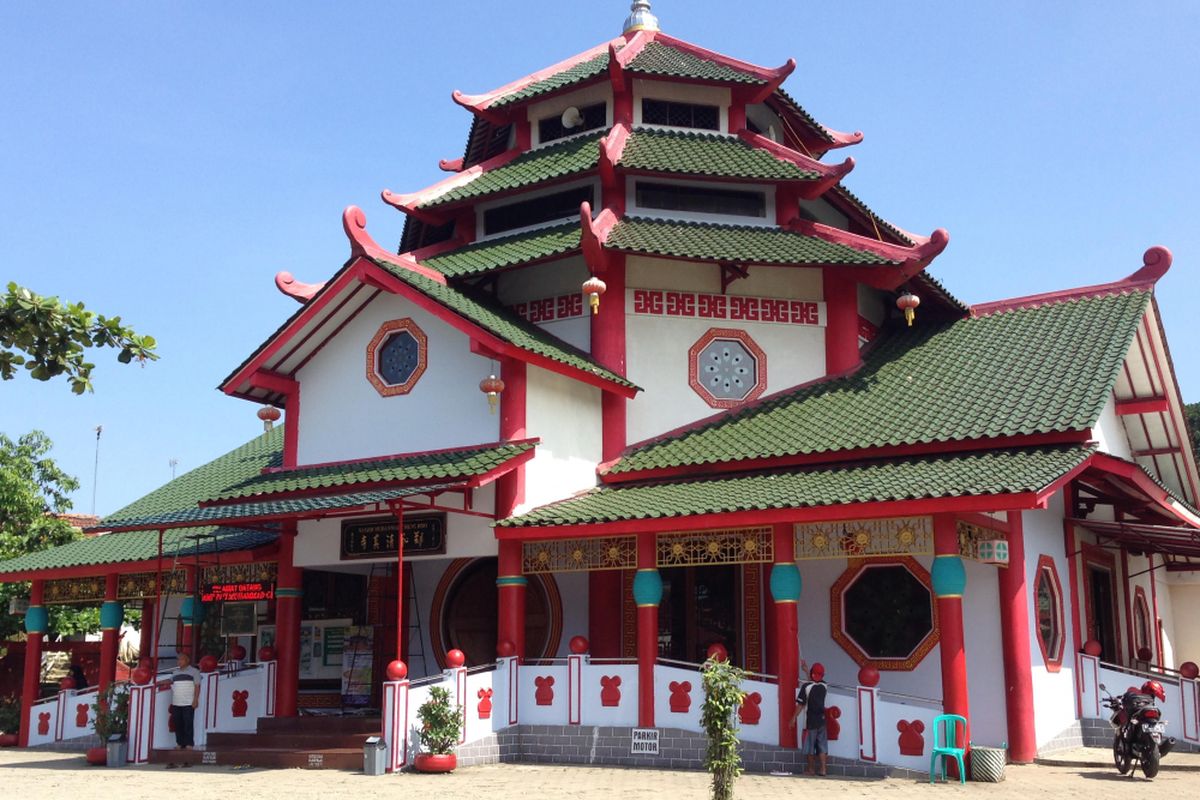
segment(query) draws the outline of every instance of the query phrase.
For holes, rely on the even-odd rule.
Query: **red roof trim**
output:
[[[523,77],[492,91],[474,95],[468,95],[456,90],[451,94],[454,102],[477,114],[488,116],[484,112],[494,103],[504,97],[522,90],[535,83],[558,74],[598,56],[612,45],[624,44],[624,37],[617,37],[536,72]],[[491,117],[503,119],[503,116],[493,113]]]
[[[1163,277],[1170,268],[1173,258],[1171,251],[1162,246],[1153,246],[1143,253],[1143,267],[1124,279],[1108,283],[1031,295],[973,305],[971,309],[972,316],[978,317],[1009,310],[1033,308],[1078,299],[1142,290],[1152,290],[1159,279]]]
[[[0,574],[0,582],[8,583],[32,580],[48,580],[102,576],[110,574],[129,574],[158,570],[159,560],[155,558],[141,561],[129,561],[79,565],[70,567],[35,570]],[[254,549],[226,551],[219,553],[221,564],[242,563],[251,563],[261,561],[274,560],[278,554],[278,542],[273,542]],[[201,558],[211,558],[214,554],[202,554]],[[121,535],[120,533],[103,535]]]
[[[385,189],[380,193],[384,202],[402,211],[427,221],[435,220],[445,222],[446,216],[438,212],[419,209],[422,204],[430,202],[455,189],[468,185],[484,174],[507,165],[525,152],[518,148],[513,148],[485,161],[472,166],[418,191],[405,194],[397,194]]]

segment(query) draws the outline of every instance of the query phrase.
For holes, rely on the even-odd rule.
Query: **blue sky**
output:
[[[259,432],[254,405],[222,396],[215,386],[297,307],[274,288],[273,274],[286,268],[303,281],[323,281],[349,253],[339,223],[344,205],[361,205],[377,241],[395,244],[402,216],[379,201],[379,190],[414,191],[442,177],[436,161],[460,156],[470,117],[450,100],[450,91],[484,92],[618,34],[629,5],[621,0],[487,3],[446,0],[439,2],[215,2],[7,3],[0,10],[0,277],[113,314],[160,340],[161,361],[142,368],[121,366],[99,353],[95,395],[75,397],[64,382],[11,381],[0,385],[0,430],[13,436],[38,427],[54,438],[59,463],[82,479],[75,509],[92,509],[94,427],[104,425],[95,510],[107,514],[169,479],[171,458],[186,472]],[[654,0],[664,31],[757,64],[800,63],[785,88],[820,120],[834,129],[866,132],[847,185],[887,219],[921,234],[946,226],[952,241],[931,271],[970,303],[1117,279],[1137,270],[1146,247],[1163,243],[1175,253],[1175,263],[1158,295],[1185,399],[1200,400],[1200,363],[1192,346],[1200,327],[1193,309],[1200,280],[1200,111],[1199,4],[1180,2],[781,2],[764,0]]]

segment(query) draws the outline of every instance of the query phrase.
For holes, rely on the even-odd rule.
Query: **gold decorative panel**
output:
[[[46,580],[44,587],[44,602],[48,604],[81,604],[85,603],[98,605],[104,602],[105,586],[105,577],[86,577],[85,578]]]
[[[988,540],[1002,540],[1007,541],[1007,533],[961,521],[957,521],[957,529],[959,548],[959,556],[977,561],[977,546],[979,541]]]
[[[925,555],[933,553],[932,521],[930,517],[900,518],[800,524],[795,526],[795,551],[797,560],[844,558],[884,555]]]
[[[523,543],[522,571],[526,574],[606,570],[613,569],[631,569],[636,567],[636,536],[618,536],[611,537],[565,540],[532,541]]]
[[[148,598],[154,598],[156,594],[156,573],[149,572],[124,575],[120,576],[118,583],[118,598],[124,600]],[[182,569],[172,573],[164,572],[162,576],[162,595],[183,595],[186,591],[186,574]]]
[[[277,575],[277,564],[273,562],[243,563],[205,567],[201,584],[206,586],[216,583],[272,583],[276,581]]]
[[[709,531],[678,534],[659,534],[656,541],[657,567],[722,564],[768,563],[773,562],[773,548],[772,529],[767,527]]]

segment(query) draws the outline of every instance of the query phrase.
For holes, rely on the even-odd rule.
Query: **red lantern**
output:
[[[257,411],[257,415],[264,425],[264,431],[269,431],[273,429],[273,424],[281,418],[281,412],[276,408],[272,406],[264,406]]]
[[[915,316],[915,310],[920,304],[920,298],[908,290],[896,300],[897,307],[903,311],[908,326],[912,327]]]
[[[587,295],[593,315],[598,313],[600,297],[607,289],[606,283],[597,277],[593,276],[583,283],[582,290]]]
[[[479,385],[480,391],[485,393],[489,404],[490,412],[494,414],[496,410],[497,400],[499,396],[505,389],[505,385],[504,381],[498,378],[494,374],[481,381]]]

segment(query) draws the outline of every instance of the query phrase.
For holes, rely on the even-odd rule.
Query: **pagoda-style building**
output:
[[[882,219],[844,186],[856,163],[840,153],[863,139],[822,126],[781,88],[796,64],[762,67],[669,36],[641,0],[618,37],[485,94],[452,94],[471,118],[464,155],[440,162],[448,177],[423,190],[381,196],[407,219],[398,249],[375,242],[359,207],[343,214],[350,257],[320,283],[274,278],[300,306],[219,385],[224,393],[260,404],[268,432],[102,520],[104,535],[0,564],[0,581],[30,581],[24,743],[79,736],[71,698],[38,701],[36,660],[49,602],[102,603],[107,638],[131,601],[145,608],[143,681],[130,689],[145,706],[132,761],[170,743],[152,676],[183,650],[210,656],[203,737],[264,728],[260,720],[355,708],[380,709],[392,769],[406,765],[417,745],[411,717],[431,680],[449,681],[465,708],[464,758],[576,759],[569,747],[583,727],[603,731],[608,763],[693,765],[703,696],[697,666],[715,652],[749,672],[740,720],[751,768],[791,764],[798,738],[790,722],[805,663],[822,662],[830,683],[831,753],[838,768],[927,767],[935,715],[963,714],[975,744],[1007,745],[1016,762],[1097,735],[1099,682],[1123,686],[1151,673],[1168,688],[1163,717],[1183,745],[1200,742],[1200,691],[1195,680],[1200,638],[1180,601],[1200,566],[1197,466],[1153,290],[1172,262],[1164,247],[1098,268],[1125,280],[969,306],[927,273],[950,240],[945,230],[916,236]],[[635,728],[678,732],[681,754],[639,749]],[[113,680],[114,649],[101,666],[103,684]],[[545,744],[545,730],[560,732],[564,748]]]

